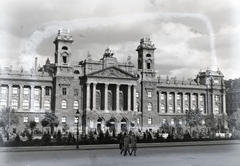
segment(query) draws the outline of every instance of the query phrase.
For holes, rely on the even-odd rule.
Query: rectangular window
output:
[[[177,96],[177,100],[180,100],[181,98],[182,97],[178,94]]]
[[[137,124],[140,124],[140,118],[137,118]]]
[[[74,118],[74,122],[76,125],[79,121],[79,118],[80,117],[76,116]]]
[[[174,119],[171,119],[171,123],[170,121],[171,125],[174,125]]]
[[[220,96],[219,95],[215,95],[215,101],[220,101]]]
[[[39,100],[34,100],[34,110],[40,110],[40,104]]]
[[[219,113],[219,106],[217,104],[215,107],[215,112],[218,113]]]
[[[151,98],[152,96],[152,92],[150,91],[148,91],[148,98]]]
[[[35,122],[38,123],[39,123],[39,117],[35,117]]]
[[[164,100],[165,99],[165,95],[163,94],[161,94],[161,100]]]
[[[28,117],[24,117],[23,120],[24,123],[28,123]]]
[[[173,104],[171,102],[169,105],[169,110],[172,111],[173,109]]]
[[[12,105],[11,103],[12,109],[13,109],[17,110],[18,108],[18,100],[16,99],[12,99]]]
[[[202,103],[204,98],[203,95],[200,95],[200,100]]]
[[[25,95],[29,95],[29,88],[23,88],[23,94]]]
[[[79,109],[78,106],[79,108],[78,101],[74,101],[74,107],[73,105],[74,108],[72,109],[76,110]]]
[[[192,101],[196,101],[196,95],[193,95],[192,97]]]
[[[66,120],[67,122],[66,116],[62,116],[62,124],[66,124]]]
[[[29,108],[29,101],[28,100],[24,100],[23,103],[23,108],[24,110],[28,110]]]
[[[173,100],[173,95],[171,94],[169,94],[169,100]]]
[[[1,94],[7,94],[7,87],[1,87]]]
[[[35,96],[39,96],[40,94],[40,89],[36,88],[34,88],[34,94]]]
[[[161,104],[161,111],[164,112],[165,112],[165,105]]]
[[[166,119],[163,119],[163,124],[165,124],[166,123]]]
[[[50,88],[46,88],[45,91],[45,96],[50,96]]]
[[[62,88],[62,95],[67,95],[67,88]]]
[[[7,100],[5,99],[1,99],[0,102],[0,107],[2,108],[7,106]]]
[[[12,90],[12,94],[18,94],[18,88],[17,87],[13,87]]]
[[[136,98],[140,97],[139,96],[139,92],[136,92]]]
[[[187,101],[188,101],[188,95],[184,95],[184,100]]]
[[[152,124],[152,118],[148,118],[148,124]]]

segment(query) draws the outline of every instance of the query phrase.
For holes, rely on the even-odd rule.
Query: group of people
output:
[[[124,151],[124,154],[122,155],[126,156],[127,154],[131,156],[133,152],[135,157],[136,156],[137,146],[137,139],[135,135],[136,134],[132,134],[130,138],[127,134],[128,133],[124,133],[124,135],[120,138],[119,143],[120,153],[121,155]],[[131,145],[131,153],[130,150],[130,143]]]

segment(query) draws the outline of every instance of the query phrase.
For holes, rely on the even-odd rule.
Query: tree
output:
[[[189,127],[189,130],[191,134],[191,129],[194,128],[196,128],[198,134],[199,132],[199,131],[198,127],[202,125],[202,121],[204,120],[204,117],[199,109],[195,109],[197,110],[191,110],[187,111],[185,118],[186,122],[186,127]]]
[[[11,107],[5,107],[7,108],[2,108],[0,114],[0,127],[3,127],[5,131],[7,136],[7,140],[9,139],[9,135],[8,130],[10,126],[15,125],[17,126],[18,125],[20,120],[19,119],[23,116],[20,114],[16,114],[14,109],[9,108]]]
[[[42,134],[43,132],[44,127],[47,127],[49,125],[49,121],[48,123],[47,119],[44,118],[41,122],[42,128]]]
[[[58,127],[59,123],[58,117],[54,114],[50,112],[46,112],[45,115],[44,121],[46,121],[49,123],[46,125],[51,127],[51,133],[55,132],[54,131],[54,127]],[[47,124],[45,122],[43,123]]]
[[[175,130],[176,138],[183,138],[183,133],[184,135],[183,131],[183,127],[182,120],[185,118],[182,116],[175,116],[174,119],[174,124]]]
[[[11,107],[5,107],[7,108],[2,108],[0,114],[0,122],[1,126],[0,127],[6,127],[8,125],[16,125],[16,127],[19,123],[20,119],[22,116],[21,114],[16,114],[15,110],[10,108]]]
[[[209,136],[214,135],[217,128],[217,120],[214,116],[213,114],[209,114],[211,115],[206,115],[204,119],[205,121],[205,125],[208,129],[208,134]]]
[[[238,108],[238,110],[234,112],[230,115],[228,117],[228,119],[227,119],[230,130],[234,133],[234,132],[238,133],[236,132],[240,131],[240,111]]]
[[[28,140],[31,141],[32,141],[32,139],[33,131],[37,124],[35,121],[31,121],[25,125],[27,126],[25,127],[30,128],[31,132],[28,136]]]
[[[28,125],[28,126],[31,130],[31,136],[33,134],[33,130],[34,130],[37,124],[35,121],[30,121]]]

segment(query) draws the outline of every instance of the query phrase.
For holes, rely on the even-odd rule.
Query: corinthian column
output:
[[[87,94],[86,101],[86,110],[90,110],[90,83],[86,83],[87,87],[87,91],[86,96]]]
[[[36,86],[32,85],[31,86],[31,105],[30,110],[33,111],[34,111],[34,87]]]
[[[91,109],[96,110],[96,83],[93,83],[93,108]]]
[[[107,113],[108,109],[108,84],[105,84],[105,89],[104,102],[104,108]]]
[[[133,85],[133,111],[137,111],[136,108],[136,87],[137,86]]]
[[[23,109],[23,85],[19,85],[20,87],[19,100],[19,108],[21,112]]]
[[[119,92],[120,84],[116,84],[116,111],[119,111]]]

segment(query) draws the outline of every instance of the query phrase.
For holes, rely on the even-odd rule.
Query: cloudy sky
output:
[[[232,79],[240,77],[239,53],[238,48],[240,48],[240,22],[239,18],[240,14],[239,8],[240,4],[237,0],[210,0],[206,1],[198,0],[100,0],[43,0],[39,1],[35,0],[0,0],[0,64],[2,68],[13,65],[13,69],[19,69],[21,65],[27,70],[34,66],[34,58],[38,56],[38,64],[43,65],[48,57],[53,63],[54,47],[53,42],[59,28],[69,29],[74,39],[72,47],[73,61],[81,61],[87,57],[87,52],[90,51],[93,59],[99,60],[102,56],[104,51],[108,45],[114,52],[119,61],[126,61],[129,54],[132,58],[132,60],[136,65],[137,55],[136,49],[142,37],[149,37],[156,46],[155,59],[157,75],[182,78],[183,77],[195,77],[200,70],[212,69],[216,70],[219,68],[224,74],[226,79]]]

